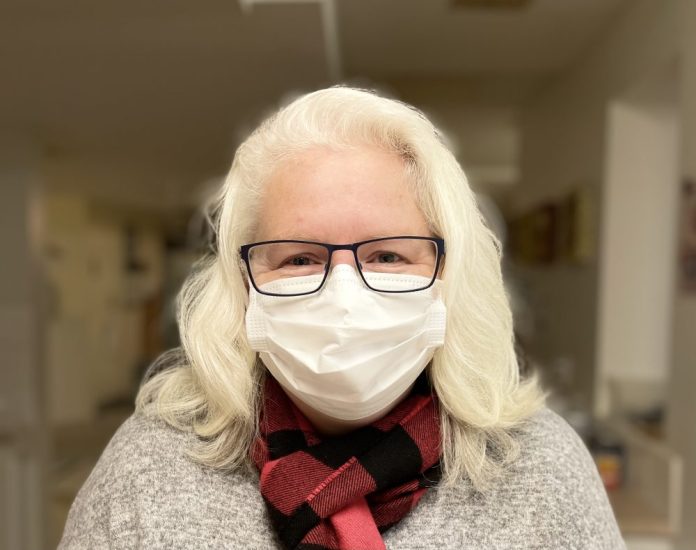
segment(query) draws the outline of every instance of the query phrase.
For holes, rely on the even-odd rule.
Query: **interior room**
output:
[[[690,550],[696,545],[696,245],[696,1],[680,0],[257,0],[68,2],[6,0],[0,8],[0,385],[0,549],[56,548],[72,501],[117,428],[134,412],[134,398],[147,368],[160,354],[179,345],[175,300],[185,278],[211,244],[206,207],[230,166],[236,147],[265,115],[300,94],[339,83],[373,89],[421,108],[443,132],[469,179],[484,217],[504,246],[503,271],[514,318],[516,339],[526,370],[539,373],[549,393],[547,404],[581,435],[594,459],[629,550]]]

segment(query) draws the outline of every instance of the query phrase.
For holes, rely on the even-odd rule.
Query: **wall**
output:
[[[675,268],[675,220],[678,212],[679,150],[676,95],[677,78],[673,71],[660,71],[637,96],[612,102],[608,112],[608,132],[605,182],[602,197],[602,220],[599,271],[598,347],[595,373],[595,411],[598,416],[607,416],[611,410],[647,410],[664,402],[666,383],[670,372],[672,302]]]
[[[696,295],[686,293],[678,288],[675,293],[673,314],[672,367],[670,386],[670,406],[668,422],[668,438],[671,445],[681,453],[685,463],[683,533],[677,545],[677,550],[688,550],[696,548],[696,457],[696,427],[694,423],[696,416],[696,340],[695,336],[696,318]],[[682,130],[681,169],[684,177],[696,182],[696,34],[693,27],[696,16],[696,3],[691,0],[681,0],[681,23],[682,52],[681,65],[681,122]]]
[[[539,84],[527,78],[503,78],[479,77],[478,79],[464,78],[438,78],[401,79],[392,81],[387,93],[403,99],[421,109],[446,136],[451,147],[465,171],[470,183],[476,190],[490,195],[500,202],[519,181],[519,105]]]
[[[609,103],[646,75],[657,71],[674,60],[678,52],[678,13],[676,1],[656,2],[649,0],[639,0],[626,3],[626,8],[589,50],[565,73],[560,76],[528,104],[521,117],[521,164],[522,184],[513,193],[509,204],[511,212],[520,213],[533,206],[580,186],[585,187],[596,206],[594,212],[596,238],[599,234],[602,188],[605,175],[606,123]],[[563,265],[547,268],[526,269],[521,272],[522,284],[535,309],[541,313],[536,337],[530,346],[532,352],[543,361],[550,362],[560,357],[576,366],[575,386],[591,406],[593,400],[597,347],[598,259],[583,265]]]
[[[44,506],[45,498],[42,483],[45,471],[44,457],[46,441],[41,402],[42,385],[40,378],[41,332],[38,274],[36,268],[36,201],[41,183],[38,167],[39,153],[30,141],[25,142],[13,136],[3,140],[0,135],[0,282],[0,398],[0,548],[25,549],[42,547]]]
[[[626,3],[625,11],[574,67],[530,103],[522,117],[522,185],[511,201],[513,210],[520,212],[574,186],[584,186],[593,191],[597,203],[596,220],[599,232],[609,228],[601,212],[612,216],[612,209],[601,202],[605,196],[602,187],[607,176],[611,176],[607,153],[612,135],[607,124],[615,116],[631,119],[635,130],[652,131],[650,121],[639,120],[626,104],[617,108],[616,100],[627,97],[629,90],[649,76],[679,64],[679,102],[676,112],[680,127],[681,152],[678,171],[684,177],[696,179],[696,36],[692,29],[696,18],[696,3],[691,0],[638,1]],[[654,209],[649,210],[649,196],[657,188],[645,188],[636,214],[647,214],[652,227],[661,222],[659,241],[651,240],[652,246],[666,246],[657,252],[656,263],[664,263],[656,287],[653,279],[642,283],[649,285],[642,311],[632,308],[633,315],[651,315],[650,304],[660,304],[659,316],[665,317],[665,304],[673,311],[654,337],[647,325],[641,328],[645,341],[637,342],[637,348],[657,362],[666,357],[661,365],[643,361],[640,368],[643,374],[670,377],[667,393],[668,416],[667,437],[669,445],[680,453],[684,461],[683,531],[675,543],[679,550],[696,549],[696,430],[693,421],[696,416],[696,340],[693,335],[696,324],[696,297],[671,286],[672,299],[664,291],[673,269],[675,243],[666,243],[666,237],[678,222],[668,215],[670,198],[677,191],[666,186]],[[582,366],[576,385],[593,395],[596,362],[621,360],[601,348],[594,328],[601,317],[598,304],[600,273],[598,262],[589,265],[529,271],[525,280],[536,303],[554,322],[542,327],[535,343],[535,350],[543,357],[552,357],[562,350]],[[635,228],[623,212],[625,229]],[[655,218],[660,203],[662,215]],[[624,364],[617,368],[626,372]]]
[[[99,408],[111,402],[130,399],[137,381],[139,364],[145,360],[143,345],[145,301],[157,295],[161,286],[163,255],[163,239],[154,226],[132,225],[103,209],[95,212],[93,200],[79,193],[52,190],[49,181],[42,200],[43,231],[40,237],[49,299],[46,317],[46,400],[48,417],[53,426],[90,422],[96,419]],[[133,227],[138,262],[144,266],[141,273],[129,274],[126,235],[126,227]]]
[[[81,195],[92,200],[120,205],[140,211],[163,212],[189,207],[195,202],[195,193],[196,185],[204,181],[210,172],[187,172],[174,166],[159,162],[146,163],[125,158],[89,156],[56,151],[52,151],[42,157],[42,172],[48,186],[52,190]]]

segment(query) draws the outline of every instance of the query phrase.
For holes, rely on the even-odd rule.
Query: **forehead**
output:
[[[313,149],[281,164],[267,182],[259,213],[257,240],[296,238],[337,243],[353,242],[380,236],[409,235],[430,235],[425,219],[416,202],[402,159],[396,154],[376,148],[360,147],[346,150]]]

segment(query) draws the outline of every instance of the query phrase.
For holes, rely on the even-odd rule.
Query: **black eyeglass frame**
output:
[[[373,291],[383,293],[405,293],[425,290],[431,287],[436,279],[439,271],[442,258],[445,253],[445,243],[444,239],[436,237],[410,236],[400,236],[376,238],[349,244],[334,244],[311,241],[288,239],[263,241],[242,245],[239,250],[241,257],[245,264],[250,281],[256,291],[263,295],[282,297],[289,297],[313,294],[320,291],[323,287],[330,271],[333,252],[339,250],[352,250],[356,265],[361,278],[367,287]],[[370,286],[363,273],[357,254],[358,247],[364,244],[399,239],[410,239],[425,240],[435,243],[437,250],[437,255],[433,275],[428,285],[414,290],[379,290]],[[249,251],[256,246],[278,243],[293,243],[319,245],[327,249],[328,257],[324,270],[324,276],[319,286],[314,291],[289,294],[280,294],[263,291],[257,286],[253,276],[249,258]]]

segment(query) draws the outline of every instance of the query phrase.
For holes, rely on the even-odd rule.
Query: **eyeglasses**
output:
[[[413,292],[429,288],[434,283],[445,248],[443,239],[417,236],[397,236],[369,240],[348,244],[332,244],[298,240],[273,240],[243,245],[240,249],[240,254],[245,263],[251,284],[259,293],[272,296],[295,296],[311,294],[321,289],[329,274],[333,252],[339,250],[351,250],[361,277],[367,287],[374,291],[393,293]],[[405,290],[394,290],[387,285],[383,274],[415,275],[423,279],[411,283],[413,287]],[[263,286],[276,280],[305,277],[294,292],[272,285],[264,290]]]

